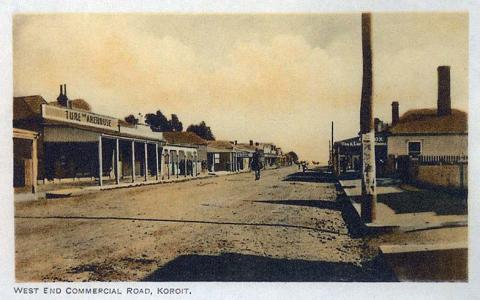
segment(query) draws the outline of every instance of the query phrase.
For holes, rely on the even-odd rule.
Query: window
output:
[[[421,153],[421,142],[417,141],[413,142],[408,142],[408,155],[411,156],[419,156]]]

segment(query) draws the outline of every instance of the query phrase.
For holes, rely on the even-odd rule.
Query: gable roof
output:
[[[15,120],[33,118],[41,116],[41,105],[48,103],[39,95],[32,95],[34,96],[14,97],[13,100],[13,119]]]
[[[228,141],[208,141],[208,148],[226,150],[232,150],[233,152],[234,146],[234,145]]]
[[[241,150],[251,152],[255,152],[255,149],[259,147],[258,146],[252,145],[251,145],[248,143],[239,143],[235,146]]]
[[[468,118],[467,113],[453,108],[451,114],[446,116],[437,116],[437,109],[417,109],[415,110],[411,110],[404,113],[397,124],[393,127],[391,129],[392,134],[408,134],[417,133],[426,134],[431,133],[435,134],[442,133],[468,133]]]
[[[199,136],[192,132],[163,132],[164,139],[169,143],[174,144],[200,145],[207,145],[208,142]]]

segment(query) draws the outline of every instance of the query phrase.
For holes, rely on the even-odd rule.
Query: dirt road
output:
[[[352,237],[342,216],[341,206],[337,203],[335,186],[331,181],[310,175],[294,174],[297,170],[291,167],[263,172],[261,180],[255,182],[251,173],[211,178],[185,182],[106,191],[71,198],[16,204],[15,219],[16,241],[16,276],[18,281],[196,281],[214,280],[219,281],[365,281],[388,280],[388,276],[375,258],[375,249],[370,249],[362,239]]]

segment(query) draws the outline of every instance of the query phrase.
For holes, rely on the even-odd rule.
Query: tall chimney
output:
[[[437,68],[438,76],[438,88],[437,111],[437,116],[446,116],[451,114],[451,108],[450,85],[450,66],[440,66]]]
[[[392,121],[391,125],[394,126],[398,123],[399,119],[399,102],[397,101],[393,101],[391,105],[392,107]]]
[[[380,127],[381,123],[380,125],[381,122],[379,118],[374,118],[374,130],[375,132],[379,132],[380,131]]]
[[[68,103],[68,99],[66,95],[66,85],[62,85],[61,83],[60,88],[60,93],[57,99],[58,104],[62,106],[67,107]]]

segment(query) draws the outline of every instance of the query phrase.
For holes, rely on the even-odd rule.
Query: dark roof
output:
[[[235,146],[241,150],[246,150],[252,152],[256,151],[254,150],[259,146],[251,145],[248,143],[239,143]]]
[[[89,112],[91,111],[91,107],[88,102],[83,99],[76,99],[72,100],[69,100],[70,108],[76,110],[88,111]],[[53,106],[63,108],[67,108],[56,101],[53,101],[48,103],[48,104]]]
[[[435,134],[442,133],[468,133],[468,118],[467,113],[453,108],[451,114],[446,116],[437,116],[437,109],[418,109],[416,110],[411,110],[404,113],[397,124],[393,127],[391,129],[392,134],[406,134],[419,133],[424,134],[431,133]]]
[[[233,150],[234,145],[228,141],[208,141],[208,147],[218,149],[224,149]]]
[[[83,99],[75,99],[69,101],[72,109],[82,110],[87,111],[91,111],[91,107],[88,102]]]
[[[13,119],[15,120],[33,118],[41,116],[41,104],[47,104],[44,98],[38,95],[31,96],[19,97],[14,97],[13,102]]]
[[[207,145],[208,142],[194,133],[192,132],[163,132],[163,137],[168,143],[175,144],[199,145]]]

